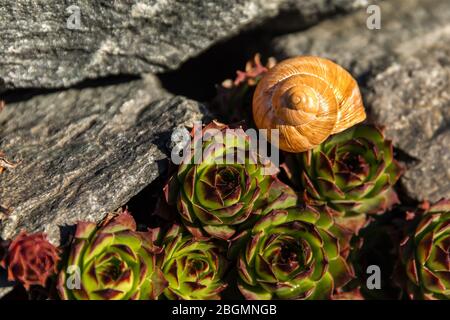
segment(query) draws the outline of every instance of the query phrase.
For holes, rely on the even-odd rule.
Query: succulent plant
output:
[[[177,299],[188,300],[215,300],[220,299],[220,292],[224,290],[227,285],[222,282],[222,277],[227,264],[222,252],[221,248],[211,242],[196,239],[190,234],[183,234],[181,227],[175,224],[166,235],[163,241],[163,253],[161,261],[161,268],[168,282],[168,286],[164,291],[164,295],[168,298],[173,300]]]
[[[23,230],[14,240],[10,242],[3,256],[2,266],[7,269],[8,276],[8,280],[13,281],[20,281],[28,291],[32,285],[39,285],[45,288],[48,278],[57,273],[57,267],[59,259],[59,250],[49,242],[43,233],[28,234]]]
[[[416,226],[414,231],[403,240],[400,250],[401,261],[407,276],[406,289],[410,297],[414,299],[450,299],[450,200],[442,200],[428,209],[420,218],[418,223],[412,222]]]
[[[245,134],[243,130],[234,130],[231,137],[223,135],[228,127],[217,122],[213,122],[202,130],[202,136],[204,141],[200,148],[204,156],[199,163],[195,163],[195,149],[180,166],[177,173],[172,177],[165,190],[168,202],[176,204],[184,224],[191,233],[197,237],[204,237],[204,233],[215,238],[226,240],[232,237],[236,230],[279,205],[295,204],[296,200],[295,192],[272,176],[265,174],[264,170],[271,166],[271,163],[264,163],[258,155],[250,147],[250,137]],[[216,130],[214,135],[209,135],[209,129]],[[194,140],[190,145],[195,146],[196,142]],[[225,161],[225,157],[234,161]]]
[[[61,298],[65,300],[142,300],[157,299],[167,284],[161,271],[156,265],[157,255],[161,253],[161,248],[153,244],[158,236],[157,230],[151,230],[147,232],[137,232],[135,222],[129,212],[125,211],[106,221],[100,227],[93,223],[83,222],[78,223],[76,231],[68,258],[64,269],[60,272],[57,287]]]
[[[382,131],[375,126],[367,125],[357,125],[341,133],[332,136],[316,148],[297,155],[298,161],[291,161],[288,166],[293,179],[299,181],[304,188],[306,201],[313,203],[326,203],[334,209],[340,212],[349,224],[353,224],[355,230],[359,229],[365,221],[365,214],[383,213],[393,205],[399,202],[393,187],[403,170],[393,156],[393,150],[392,143],[384,138]],[[301,171],[296,170],[299,163]]]
[[[237,266],[239,275],[238,286],[245,299],[330,299],[335,291],[353,278],[353,270],[346,261],[349,250],[350,231],[335,224],[333,219],[334,211],[326,206],[315,208],[306,206],[286,209],[277,209],[260,219],[252,229],[244,231],[233,240],[232,250],[239,250]]]
[[[275,58],[269,58],[265,65],[261,62],[261,58],[259,54],[256,54],[251,60],[246,63],[245,70],[243,71],[238,70],[236,73],[236,77],[234,80],[230,79],[225,80],[217,89],[217,95],[213,102],[214,110],[231,123],[246,120],[250,124],[252,120],[251,103],[254,90],[261,77],[271,68],[276,64]]]

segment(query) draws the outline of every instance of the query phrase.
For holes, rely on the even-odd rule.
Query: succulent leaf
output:
[[[450,200],[442,200],[426,210],[414,220],[410,222],[414,229],[402,243],[400,248],[401,260],[404,272],[407,276],[407,280],[405,286],[410,297],[416,299],[429,299],[450,300],[450,204]]]

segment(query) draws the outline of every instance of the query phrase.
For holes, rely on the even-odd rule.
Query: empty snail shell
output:
[[[321,143],[332,134],[340,132],[364,120],[366,116],[359,88],[354,78],[343,68],[331,61],[323,58],[307,56],[302,56],[285,60],[277,64],[266,73],[258,84],[253,97],[253,117],[258,128],[269,130],[268,137],[270,137],[270,129],[279,129],[279,148],[289,152],[302,152],[313,148]]]

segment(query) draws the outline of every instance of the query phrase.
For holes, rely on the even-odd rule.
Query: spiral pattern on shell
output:
[[[302,152],[313,148],[321,143],[332,134],[340,132],[362,121],[366,118],[361,96],[357,83],[349,73],[340,66],[329,60],[317,57],[305,56],[284,60],[269,70],[259,83],[255,91],[253,99],[253,117],[258,128],[269,130],[268,135],[270,139],[270,129],[279,129],[279,148],[289,152]]]

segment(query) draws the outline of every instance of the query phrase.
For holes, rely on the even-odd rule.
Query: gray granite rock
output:
[[[237,1],[219,0],[120,0],[111,1],[9,0],[0,0],[0,83],[4,82],[7,88],[20,87],[59,87],[68,86],[85,79],[117,74],[137,74],[145,72],[161,72],[178,67],[181,63],[205,49],[217,41],[235,34],[243,28],[260,23],[263,19],[276,15],[281,0],[241,0]]]
[[[4,297],[7,294],[12,291],[14,287],[10,285],[9,286],[1,287],[0,288],[0,297]]]
[[[369,15],[365,9],[345,16],[327,20],[303,32],[294,33],[278,37],[273,40],[272,46],[275,53],[279,58],[291,57],[298,55],[317,55],[331,59],[348,69],[357,77],[361,77],[380,67],[388,66],[399,55],[406,56],[410,55],[421,46],[421,41],[432,41],[444,30],[450,29],[450,2],[446,0],[390,0],[379,3],[381,18],[381,29],[371,30],[367,28],[366,22]]]
[[[317,0],[286,0],[281,3],[279,15],[269,23],[267,23],[267,30],[278,32],[282,32],[297,31],[312,25],[328,17],[338,14],[346,13],[369,6],[371,4],[377,3],[382,0]]]
[[[443,197],[450,198],[450,32],[446,38],[443,34],[435,44],[428,46],[422,41],[421,46],[422,50],[412,57],[403,59],[395,63],[369,81],[366,91],[366,97],[371,119],[386,126],[386,135],[393,139],[394,145],[398,147],[414,160],[407,162],[408,169],[401,180],[405,190],[409,196],[418,200],[427,200],[436,201]]]
[[[180,97],[172,97],[162,90],[154,77],[148,76],[143,79],[123,84],[77,90],[73,89],[36,97],[24,102],[9,104],[0,114],[0,149],[13,161],[21,163],[14,169],[5,171],[0,177],[0,205],[11,210],[10,214],[3,217],[0,223],[0,236],[7,240],[23,229],[31,232],[46,231],[52,242],[58,243],[65,226],[74,224],[80,220],[98,221],[108,212],[126,204],[129,199],[158,177],[165,168],[171,132],[175,126],[182,124],[190,125],[195,120],[201,120],[205,111],[199,103]]]
[[[118,74],[139,74],[147,72],[163,72],[177,68],[181,64],[219,41],[268,21],[266,29],[272,32],[297,30],[313,24],[328,16],[353,10],[377,0],[233,0],[118,0],[112,1],[0,0],[0,90],[7,88],[45,87],[49,88],[70,86],[82,80]]]
[[[7,281],[7,273],[5,269],[0,268],[0,297],[2,297],[4,296],[13,290],[14,286],[14,283]]]

